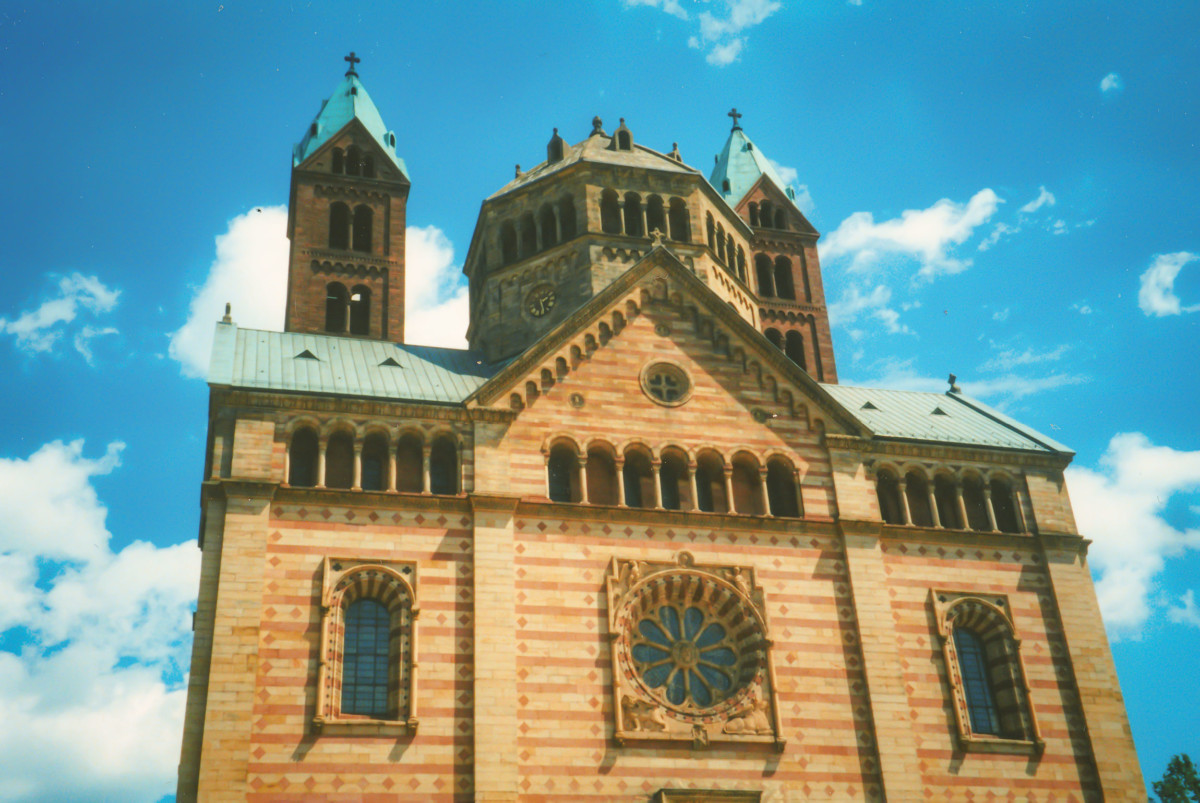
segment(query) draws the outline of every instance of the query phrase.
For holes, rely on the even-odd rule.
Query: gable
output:
[[[372,154],[376,174],[374,178],[379,180],[402,181],[407,183],[408,179],[401,164],[397,165],[397,157],[382,146],[360,119],[354,117],[335,133],[325,138],[324,142],[294,168],[298,170],[314,171],[326,174],[330,173],[332,153],[335,148],[345,150],[352,145]]]
[[[790,198],[768,175],[763,174],[737,204],[736,210],[740,216],[750,220],[749,207],[751,203],[760,204],[762,200],[767,199],[778,209],[782,209],[789,219],[789,228],[807,235],[818,236],[818,232],[798,207],[794,199]],[[766,223],[759,224],[769,228],[776,228]]]
[[[812,418],[809,426],[843,434],[862,434],[867,428],[847,412],[824,388],[794,364],[675,258],[667,248],[660,245],[631,269],[492,378],[468,400],[468,404],[521,411],[529,407],[547,389],[566,380],[600,351],[609,349],[641,315],[653,313],[668,332],[659,347],[679,348],[683,334],[707,343],[708,352],[727,366],[720,374],[733,378],[730,388],[760,388],[770,399],[763,413],[770,421],[779,416]],[[629,385],[637,378],[628,374],[610,379]],[[668,319],[679,318],[674,326]]]

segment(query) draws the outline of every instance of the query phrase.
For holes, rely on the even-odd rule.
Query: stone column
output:
[[[983,488],[987,515],[990,528],[992,532],[998,531],[992,499],[991,488],[986,485]]]
[[[931,519],[935,528],[943,528],[940,519],[940,515],[938,509],[935,488],[935,484],[931,481],[927,486],[929,497],[929,501],[931,509]]]
[[[320,488],[325,488],[326,455],[328,443],[328,438],[322,438],[319,442],[317,469],[317,474],[315,487]]]
[[[771,514],[767,483],[767,469],[764,467],[759,469],[759,481],[758,492],[759,500],[762,512],[760,515],[769,515]]]
[[[290,478],[290,467],[292,439],[289,437],[285,442],[282,484],[284,487],[288,487]],[[214,470],[213,479],[218,476],[215,472],[215,467]]]
[[[362,444],[356,441],[354,445],[354,454],[353,471],[352,490],[361,491],[362,469]]]
[[[479,801],[517,801],[519,792],[518,762],[514,746],[518,743],[516,643],[512,635],[516,630],[516,579],[514,565],[514,514],[519,500],[514,497],[472,494],[470,498],[474,516],[474,563],[472,575],[474,606],[473,690],[474,694],[474,779],[475,799]]]
[[[724,466],[723,471],[726,499],[727,512],[733,513],[736,512],[735,507],[732,480],[732,466]]]
[[[620,234],[626,234],[625,219],[625,204],[624,197],[619,195],[617,199],[617,203],[620,223]]]
[[[691,510],[695,511],[699,510],[698,489],[696,474],[697,474],[697,466],[694,464],[688,466],[690,487],[691,489]]]
[[[616,472],[616,477],[618,500],[618,505],[623,507],[627,506],[625,491],[624,474],[624,459],[615,460]]]
[[[643,236],[649,236],[647,207],[648,205],[643,198],[643,202],[640,206],[641,219]]]
[[[552,208],[555,221],[556,239],[556,243],[562,243],[562,235],[561,212],[558,205],[556,203]]]
[[[898,482],[899,492],[904,520],[904,524],[909,525],[913,524],[909,503],[907,496],[907,482],[905,478],[901,478]]]
[[[970,529],[963,493],[963,484],[961,478],[956,478],[955,483],[956,502],[959,516],[960,516],[960,529],[966,530]]]
[[[422,444],[422,485],[421,492],[428,495],[431,491],[431,484],[430,480],[431,472],[431,447],[426,444]]]
[[[652,460],[651,463],[653,482],[652,480],[653,490],[653,507],[656,509],[662,509],[661,478],[661,460]]]
[[[397,457],[397,453],[399,446],[398,442],[393,446],[389,447],[388,453],[389,457],[388,467],[389,475],[389,479],[387,489],[390,492],[397,492],[397,472],[398,468]]]
[[[580,504],[589,504],[589,500],[587,482],[587,473],[586,469],[587,463],[587,456],[578,457],[578,466],[579,470],[578,474],[580,491]]]

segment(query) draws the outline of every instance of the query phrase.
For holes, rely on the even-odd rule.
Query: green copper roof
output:
[[[766,155],[755,146],[740,127],[734,127],[712,172],[710,182],[731,206],[735,206],[764,174],[794,203],[796,190],[782,180]],[[730,187],[726,190],[724,184],[727,179]]]
[[[209,384],[262,390],[340,395],[458,405],[503,366],[486,363],[482,354],[466,350],[401,344],[384,341],[334,336],[242,329],[231,323],[217,323],[209,375]]]
[[[294,147],[293,164],[298,166],[354,119],[358,119],[384,151],[407,178],[405,162],[396,154],[394,133],[387,129],[379,112],[356,73],[351,72],[346,75],[332,94],[323,104],[321,109],[299,144]]]
[[[1069,448],[989,407],[983,403],[959,393],[938,393],[854,387],[842,385],[822,384],[823,388],[879,438],[929,442],[1067,454],[1073,454]]]

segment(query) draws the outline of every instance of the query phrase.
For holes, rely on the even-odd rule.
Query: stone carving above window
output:
[[[418,724],[416,698],[416,620],[420,611],[416,603],[417,573],[415,563],[327,557],[322,565],[322,620],[315,727],[324,734],[387,736],[416,732]]]
[[[615,737],[619,744],[635,741],[688,741],[698,749],[714,742],[771,743],[781,750],[784,744],[780,728],[763,595],[751,568],[728,565],[696,565],[693,556],[684,550],[671,562],[652,562],[614,558],[606,578],[610,635],[612,648]]]

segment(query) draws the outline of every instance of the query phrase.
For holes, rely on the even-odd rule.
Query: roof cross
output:
[[[348,56],[344,57],[344,61],[348,62],[350,66],[345,75],[357,75],[355,67],[356,64],[361,62],[361,58],[357,57],[354,51],[351,51]]]
[[[732,130],[737,130],[741,128],[739,122],[739,120],[743,115],[737,111],[735,106],[727,115],[733,119],[733,123]]]

